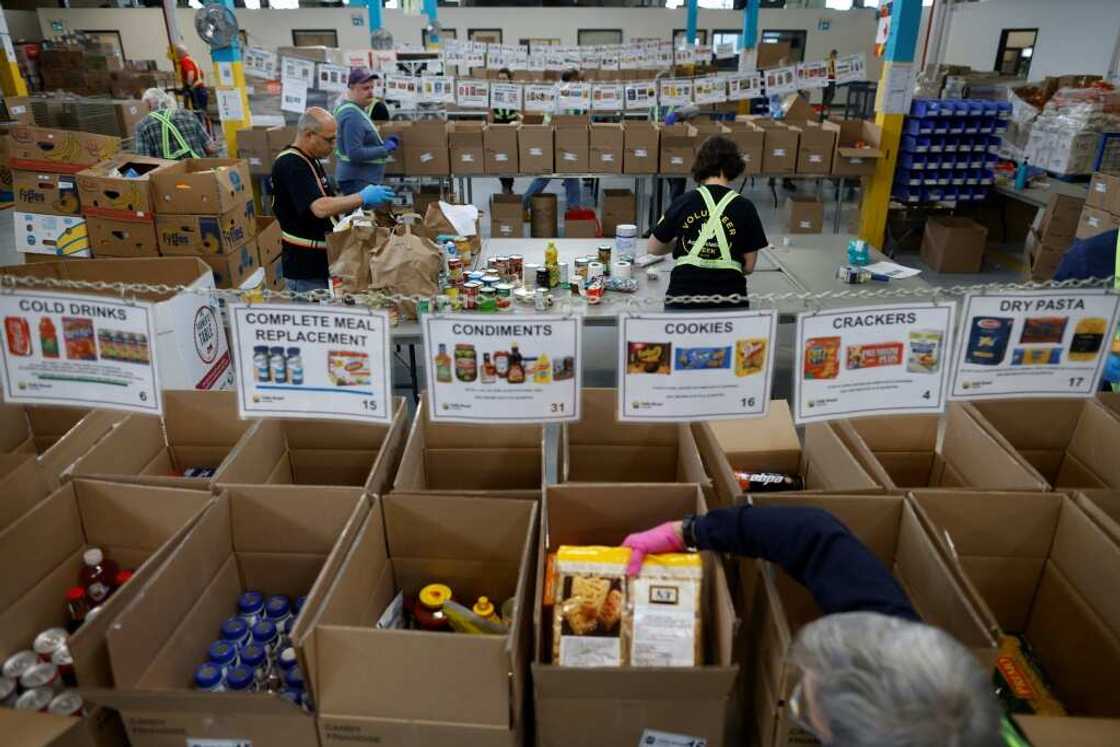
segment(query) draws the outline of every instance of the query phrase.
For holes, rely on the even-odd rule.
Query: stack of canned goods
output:
[[[0,675],[0,705],[16,709],[51,713],[56,715],[83,716],[83,701],[77,690],[72,658],[67,645],[68,633],[64,628],[50,628],[40,633],[34,640],[32,649],[18,652],[10,656],[4,661]]]
[[[238,599],[238,613],[226,619],[220,627],[219,638],[210,644],[207,650],[207,660],[196,668],[194,677],[196,689],[212,692],[249,692],[274,693],[309,711],[313,709],[310,695],[305,691],[303,674],[298,665],[295,650],[291,647],[290,634],[307,597],[299,596],[293,602],[283,595],[268,596],[256,591],[245,591]]]

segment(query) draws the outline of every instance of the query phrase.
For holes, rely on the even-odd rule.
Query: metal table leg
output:
[[[409,353],[410,387],[413,395],[414,403],[419,403],[419,387],[415,345],[413,342],[408,344]]]
[[[845,177],[839,177],[836,181],[835,199],[834,234],[840,233],[841,216],[843,204],[842,199],[843,187],[846,181]]]

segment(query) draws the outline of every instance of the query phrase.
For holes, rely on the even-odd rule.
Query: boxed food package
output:
[[[729,128],[728,137],[736,143],[742,155],[744,164],[744,173],[748,175],[761,173],[764,149],[765,131],[748,121],[737,120],[726,124]]]
[[[33,457],[49,480],[60,481],[69,470],[72,464],[111,431],[126,415],[118,411],[37,405],[0,404],[0,454],[20,454]]]
[[[14,209],[19,212],[64,216],[81,216],[81,206],[75,178],[71,175],[16,170],[11,172]]]
[[[188,215],[184,214],[157,214],[155,225],[160,252],[166,256],[189,256],[204,255],[215,256],[231,253],[254,239],[257,227],[252,199],[248,199],[221,214]]]
[[[771,174],[787,174],[795,172],[798,160],[799,130],[793,127],[787,127],[771,120],[755,120],[765,128],[765,140],[762,173]]]
[[[173,286],[184,285],[197,291],[180,293],[137,293],[137,298],[154,303],[154,322],[160,381],[163,389],[229,389],[233,384],[230,354],[220,320],[217,302],[196,289],[213,288],[213,280],[209,268],[197,258],[146,258],[93,260],[78,262],[48,262],[0,268],[0,275],[28,276],[113,283],[120,282]],[[82,291],[87,293],[118,296],[116,291]]]
[[[627,174],[653,174],[658,172],[660,162],[659,151],[660,131],[656,123],[635,121],[623,122],[624,139],[623,172]]]
[[[453,121],[447,123],[447,129],[450,157],[450,169],[452,174],[461,175],[472,175],[485,173],[485,155],[483,143],[483,122]]]
[[[272,159],[269,143],[269,126],[254,126],[249,128],[238,130],[236,136],[238,157],[248,163],[250,175],[267,175],[271,173]]]
[[[201,256],[202,261],[209,265],[214,275],[216,288],[239,288],[251,278],[260,265],[256,242],[250,241],[228,253],[215,256]]]
[[[162,215],[170,214],[183,215],[223,214],[252,202],[252,188],[249,168],[246,161],[237,159],[205,158],[181,161],[178,169],[154,174],[151,179],[158,204],[154,208],[156,213]]]
[[[840,176],[871,176],[875,171],[879,160],[885,155],[879,148],[882,134],[881,129],[871,121],[863,120],[845,120],[833,123],[838,129],[835,155],[833,161],[833,174]]]
[[[897,579],[926,623],[945,630],[989,666],[995,660],[997,642],[980,618],[974,601],[935,543],[905,497],[896,495],[759,495],[754,499],[757,506],[810,507],[825,510],[847,527]],[[758,565],[758,578],[749,604],[754,611],[744,635],[759,642],[759,649],[745,665],[748,690],[753,690],[758,743],[766,747],[783,747],[811,743],[813,737],[795,724],[786,705],[796,680],[793,665],[785,654],[800,628],[822,616],[820,609],[808,591],[785,572],[767,561]]]
[[[413,420],[393,487],[393,492],[486,495],[498,497],[539,498],[543,477],[543,429],[534,425],[469,425],[432,422],[428,414],[429,404],[426,397],[422,397]]]
[[[443,120],[422,120],[411,123],[406,140],[402,140],[405,173],[409,175],[421,175],[444,176],[450,174],[450,167],[447,134]]]
[[[633,191],[626,189],[609,189],[603,189],[602,228],[603,237],[615,237],[618,225],[622,224],[637,225],[637,205]]]
[[[1085,202],[1086,206],[1107,212],[1116,215],[1120,215],[1120,176],[1102,173],[1094,173],[1089,186],[1089,193]]]
[[[156,224],[152,222],[91,216],[86,221],[89,244],[94,256],[101,258],[125,258],[156,257],[160,256],[159,242],[157,237]]]
[[[934,216],[927,219],[921,247],[921,258],[933,271],[951,273],[961,272],[970,273],[981,272],[988,231],[986,227],[969,218],[956,216]]]
[[[260,265],[266,267],[282,255],[281,227],[279,223],[275,218],[267,216],[256,216],[256,231]]]
[[[517,747],[525,741],[529,659],[532,640],[532,591],[538,518],[536,502],[485,497],[392,494],[380,499],[366,517],[315,617],[301,619],[293,635],[305,656],[319,714],[319,736],[324,747],[342,747],[355,742],[422,745],[444,742],[492,747]],[[470,609],[484,596],[490,609],[503,611],[501,623],[488,635],[406,628],[409,617],[441,629],[441,624],[416,612],[423,591],[435,592]]]
[[[159,175],[170,175],[184,169],[182,162],[170,161],[131,154],[122,154],[97,164],[78,173],[76,177],[83,213],[87,215],[114,219],[151,221],[157,204],[152,188],[154,178]]]
[[[9,159],[11,168],[33,171],[74,174],[112,157],[120,150],[120,138],[80,132],[21,125],[12,127],[9,132]]]
[[[521,195],[508,195],[496,193],[491,196],[491,238],[524,238],[524,215]]]
[[[824,214],[824,205],[817,196],[792,194],[787,197],[786,206],[787,219],[786,224],[787,232],[793,234],[808,234],[819,233],[823,230]]]
[[[593,173],[604,173],[621,174],[623,170],[624,148],[624,132],[622,124],[616,123],[594,123],[590,125],[589,138],[589,170]]]
[[[15,230],[15,240],[16,250],[21,253],[50,255],[61,258],[92,257],[85,219],[80,216],[44,215],[16,211],[13,215]]]
[[[1120,442],[1120,416],[1095,399],[1039,399],[1035,400],[996,400],[968,403],[965,408],[978,420],[1000,434],[1015,451],[1041,474],[1054,489],[1091,488],[1120,488],[1120,465],[1114,457],[1113,445]],[[1046,423],[1046,428],[1040,428],[1038,423]]]
[[[829,122],[819,123],[808,121],[798,125],[799,135],[799,141],[797,161],[795,171],[800,174],[832,174],[832,165],[839,127]]]
[[[333,486],[363,487],[371,493],[385,494],[392,484],[403,446],[408,412],[401,397],[393,400],[393,421],[389,426],[332,421],[263,419],[248,432],[217,479],[227,484]]]
[[[661,127],[660,134],[660,174],[688,174],[691,169],[698,132],[696,128],[686,123],[680,123]]]
[[[701,552],[702,578],[698,612],[702,633],[699,665],[643,667],[627,666],[601,666],[593,668],[563,666],[554,660],[554,627],[557,614],[580,625],[589,621],[583,604],[576,605],[574,614],[564,615],[565,592],[558,599],[546,569],[548,556],[566,545],[602,545],[615,548],[627,534],[707,510],[701,492],[696,485],[676,484],[619,485],[586,484],[547,486],[538,555],[534,615],[536,650],[532,666],[538,743],[545,747],[575,744],[634,744],[653,731],[667,732],[681,739],[705,740],[712,747],[722,747],[732,706],[730,697],[738,674],[738,666],[731,661],[732,638],[737,624],[723,567],[713,553]],[[587,583],[590,599],[605,598],[594,618],[597,627],[609,594],[622,588],[606,588],[601,582]],[[684,659],[695,651],[683,639],[675,656],[654,656],[664,663]],[[641,652],[640,661],[646,653],[659,653],[649,646]]]
[[[535,175],[552,173],[554,168],[554,152],[553,129],[551,125],[541,124],[521,124],[518,129],[518,162],[520,172]]]
[[[1120,217],[1101,209],[1091,207],[1087,204],[1082,210],[1076,235],[1076,239],[1088,239],[1103,233],[1115,230],[1120,226]]]
[[[206,745],[229,741],[311,747],[319,745],[314,715],[274,692],[202,692],[192,686],[195,673],[226,619],[238,613],[238,600],[246,590],[294,598],[307,595],[298,617],[314,614],[357,530],[370,511],[369,501],[359,489],[268,485],[228,487],[190,529],[148,581],[144,592],[116,617],[108,634],[108,654],[114,677],[115,688],[84,691],[87,699],[119,710],[133,747],[171,747],[185,740]],[[305,691],[316,700],[311,677],[305,677]]]
[[[486,124],[482,132],[484,156],[484,169],[485,173],[506,175],[518,173],[518,124]]]

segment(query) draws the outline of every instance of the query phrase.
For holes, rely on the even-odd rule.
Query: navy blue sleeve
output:
[[[852,532],[826,510],[806,507],[762,507],[739,506],[714,510],[696,519],[692,528],[698,548],[762,559],[775,563],[808,589],[824,614],[851,611],[870,611],[916,621],[921,620],[904,592],[889,571]]]
[[[339,139],[340,149],[350,160],[356,163],[366,163],[385,158],[388,152],[383,146],[366,145],[366,135],[374,135],[360,118],[360,114],[347,112],[338,118],[338,131],[336,135]]]

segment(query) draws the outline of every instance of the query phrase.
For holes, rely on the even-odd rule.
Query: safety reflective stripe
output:
[[[294,246],[315,249],[324,249],[328,246],[325,241],[320,239],[309,239],[281,231],[282,241]],[[318,173],[308,158],[301,152],[294,148],[289,147],[281,151],[277,156],[274,162],[287,155],[296,156],[305,162],[310,169],[323,197],[329,196],[322,188]],[[331,215],[330,219],[333,224],[337,224],[337,218]],[[275,192],[273,198],[273,206],[275,206]]]
[[[378,128],[371,118],[370,113],[350,101],[346,101],[338,106],[334,111],[334,115],[337,120],[341,112],[348,107],[355,109],[362,115],[372,128],[380,144],[385,143],[380,135]],[[335,144],[335,156],[338,161],[349,162],[352,160],[342,152],[340,146],[340,140]],[[366,163],[383,164],[387,163],[387,159],[382,158],[364,162]]]
[[[731,258],[730,247],[722,221],[724,211],[729,203],[740,195],[730,189],[717,205],[705,186],[700,186],[697,191],[702,197],[707,207],[709,216],[700,233],[687,255],[676,260],[677,265],[688,265],[711,270],[729,270],[742,271],[742,265]],[[720,249],[720,259],[704,259],[701,254],[708,242],[714,236]]]
[[[161,123],[161,130],[163,157],[168,160],[177,160],[188,154],[193,158],[202,158],[189,145],[177,127],[172,121],[169,114],[164,111],[153,111],[148,114]],[[179,149],[172,153],[170,145],[170,136],[174,136]]]
[[[282,240],[287,243],[299,247],[315,249],[325,249],[328,244],[324,241],[307,239],[282,231],[281,236]]]
[[[1030,743],[1025,739],[1014,724],[1004,715],[1001,722],[1001,735],[1005,747],[1030,747]]]

